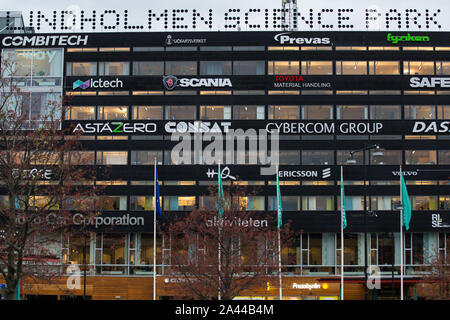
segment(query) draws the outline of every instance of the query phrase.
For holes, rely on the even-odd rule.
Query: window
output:
[[[303,196],[302,199],[302,210],[307,211],[330,211],[334,210],[334,197],[332,196]]]
[[[420,61],[405,61],[403,62],[404,74],[407,75],[434,75],[434,62],[432,61],[426,61],[428,62]]]
[[[405,265],[418,264],[423,264],[423,258],[424,244],[423,233],[405,233]]]
[[[133,75],[164,75],[164,62],[162,61],[137,61],[133,62]]]
[[[168,75],[197,75],[197,62],[195,61],[166,61],[165,64],[165,74]]]
[[[336,46],[335,49],[337,51],[366,51],[367,49],[367,47],[363,46]]]
[[[355,106],[351,105],[353,106],[337,106],[337,119],[354,120],[364,119],[368,119],[368,106]]]
[[[230,120],[231,118],[231,106],[200,106],[200,118],[203,120]]]
[[[347,196],[346,194],[345,199],[345,209],[349,211],[356,210],[364,210],[364,198],[361,196]],[[338,207],[337,210],[341,210],[340,203],[340,196],[338,196],[337,199],[337,203]]]
[[[437,118],[441,120],[446,120],[450,119],[450,105],[444,105],[442,106],[438,106],[437,108],[438,114]]]
[[[203,75],[231,75],[231,65],[231,61],[200,61],[200,74]]]
[[[125,252],[126,238],[126,234],[119,234],[110,233],[106,234],[96,234],[97,242],[98,246],[96,251],[98,256],[96,256],[96,264],[125,264]],[[118,269],[122,271],[115,271],[123,274],[123,269]]]
[[[269,119],[280,120],[295,120],[300,119],[299,116],[299,107],[297,106],[273,106],[273,105],[269,107]]]
[[[301,198],[298,196],[282,196],[282,207],[283,211],[300,211],[301,209]],[[277,210],[277,200],[276,196],[269,196],[268,199],[268,210]]]
[[[439,75],[450,75],[450,62],[448,61],[437,61],[436,64],[436,74]]]
[[[163,118],[163,107],[161,106],[134,106],[133,109],[133,120],[162,120]]]
[[[163,206],[165,211],[189,211],[195,209],[196,201],[196,197],[194,196],[164,196],[163,201],[164,205]]]
[[[44,77],[62,77],[63,72],[62,68],[63,66],[62,49],[54,49],[48,48],[44,49],[4,49],[4,60],[11,62],[11,69],[5,69],[4,74],[2,75],[8,76],[21,77],[21,76]]]
[[[196,119],[196,106],[165,106],[165,119],[168,120],[189,120]]]
[[[200,49],[200,51],[232,51],[232,47],[230,46],[201,46]]]
[[[336,61],[336,74],[339,75],[366,75],[367,73],[367,61]]]
[[[369,74],[372,75],[399,75],[400,73],[400,63],[397,61],[369,61]]]
[[[109,75],[113,76],[128,75],[130,74],[129,66],[129,62],[100,62],[99,65],[99,75]]]
[[[149,211],[154,210],[154,203],[153,196],[130,196],[130,210],[133,211]]]
[[[423,211],[426,210],[437,210],[437,196],[410,196],[411,208],[413,210]]]
[[[263,106],[233,106],[233,119],[238,120],[262,120],[266,117],[264,117],[265,107]]]
[[[408,105],[407,105],[404,106],[405,114],[405,119],[414,119],[412,120],[421,119],[435,119],[435,107],[433,106]]]
[[[405,150],[405,163],[410,165],[423,164],[436,164],[436,151],[434,150]]]
[[[69,120],[94,120],[95,118],[95,107],[70,107],[67,111],[66,115],[66,119]]]
[[[401,118],[401,106],[397,105],[371,105],[370,108],[370,119],[375,120],[400,120]]]
[[[239,206],[239,210],[254,211],[266,210],[265,209],[265,204],[264,206],[265,197],[263,196],[246,196],[242,197],[239,197],[238,202]]]
[[[265,73],[265,62],[263,61],[234,61],[233,64],[233,74],[236,75],[264,75]]]
[[[450,150],[439,150],[439,164],[450,164]]]
[[[302,70],[302,74],[309,75],[331,75],[333,74],[333,70],[332,61],[302,61],[301,64]]]
[[[330,150],[325,151],[315,150],[303,150],[302,153],[302,165],[333,165],[334,163],[334,151]]]
[[[300,163],[300,151],[296,150],[280,150],[279,153],[279,159],[280,165],[299,165]]]
[[[373,150],[370,150],[370,163],[374,165],[400,165],[402,162],[402,151],[398,150],[383,150],[381,155],[380,155]]]
[[[233,49],[235,51],[264,51],[265,49],[265,47],[263,46],[234,46]]]
[[[363,153],[362,151],[353,153],[352,157],[350,154],[350,150],[340,150],[338,151],[337,152],[337,164],[340,165],[362,165],[363,163]],[[368,163],[367,157],[366,155],[366,163]]]
[[[68,155],[69,159],[68,160],[71,165],[94,165],[95,163],[95,152],[93,151],[70,151]]]
[[[157,164],[162,164],[163,156],[162,151],[131,151],[131,165],[154,165],[155,158],[156,158]]]
[[[300,72],[299,61],[269,61],[268,64],[268,74],[271,75],[298,75]]]
[[[307,120],[328,120],[333,119],[333,107],[329,105],[305,105],[301,107],[302,109],[302,119]]]
[[[97,164],[100,165],[125,165],[127,164],[128,152],[126,151],[97,151]]]
[[[394,204],[399,201],[399,197],[397,196],[372,196],[370,197],[371,205],[371,210],[391,210],[395,209]]]
[[[110,211],[123,210],[127,210],[127,197],[125,196],[101,196],[99,197],[99,201],[100,209],[103,210]]]
[[[349,265],[361,265],[359,257],[362,256],[357,253],[362,249],[358,250],[359,234],[353,233],[344,233],[344,266]],[[341,261],[341,234],[336,232],[336,261]]]
[[[116,107],[112,106],[105,107],[99,106],[98,108],[97,106],[98,112],[98,119],[101,120],[124,120],[128,119],[128,107],[124,106],[120,106]]]

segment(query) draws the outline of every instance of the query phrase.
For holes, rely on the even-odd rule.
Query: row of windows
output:
[[[331,150],[279,150],[279,165],[363,165],[363,152],[357,152],[350,156],[350,150],[341,150],[337,151]],[[381,152],[377,150],[371,150],[369,155],[366,151],[366,160],[367,164],[376,165],[398,165],[402,164],[411,165],[421,165],[450,164],[450,150],[382,150]],[[92,165],[128,165],[128,151],[76,151],[69,157],[73,164]],[[165,151],[131,151],[130,160],[131,165],[153,165],[156,158],[159,164],[172,165],[195,164],[193,151],[187,158],[191,158],[187,160],[181,156],[179,160],[172,159],[173,152],[169,150]],[[263,164],[258,157],[258,152],[246,151],[241,153],[225,151],[225,157],[232,159],[234,164]],[[205,164],[200,153],[197,160],[200,164]],[[229,163],[229,161],[225,162],[221,160],[221,163]]]
[[[436,90],[355,90],[313,90],[309,89],[310,90],[230,90],[177,90],[173,91],[167,90],[161,91],[151,90],[135,90],[131,91],[131,95],[141,96],[176,95],[185,95],[190,96],[199,94],[200,96],[207,95],[301,95],[306,96],[317,95],[370,95],[402,95],[400,94],[407,95],[450,95],[450,91]],[[130,91],[67,91],[64,93],[68,96],[121,96],[126,96],[130,95]]]
[[[52,253],[57,257],[62,257],[61,264],[84,264],[84,260],[92,265],[98,265],[95,271],[102,274],[147,274],[152,271],[154,242],[153,234],[145,233],[138,234],[110,233],[92,234],[88,240],[88,248],[84,250],[85,244],[83,238],[72,236],[55,236],[55,244],[50,247],[56,251]],[[296,266],[304,269],[283,268],[283,272],[292,272],[299,273],[320,272],[327,274],[338,274],[341,250],[340,233],[304,233],[297,236],[288,244],[281,243],[281,262],[283,266]],[[450,254],[450,234],[442,233],[437,234],[429,233],[405,233],[405,265],[428,264],[435,252],[429,252],[429,242],[433,243],[435,250],[445,258]],[[188,253],[192,258],[204,254],[205,244],[201,236],[193,237],[170,234],[158,234],[156,242],[156,262],[158,266],[164,265],[168,266],[171,262],[171,255],[178,253]],[[398,233],[368,233],[369,264],[383,266],[399,265],[399,257],[400,239]],[[344,266],[364,266],[364,259],[360,252],[364,251],[364,234],[358,233],[344,233]],[[257,243],[246,243],[240,248],[238,261],[244,264],[254,260],[254,255],[259,252]],[[129,271],[120,267],[120,265],[129,267]],[[104,265],[117,265],[109,269]],[[158,273],[164,271],[158,268]],[[83,252],[87,252],[84,259]],[[328,266],[328,269],[319,266]],[[407,272],[412,270],[408,267]],[[346,269],[345,271],[355,271]]]
[[[334,49],[337,51],[399,51],[401,50],[406,51],[450,51],[450,47],[443,47],[423,46],[421,47],[405,46],[333,46],[273,46],[268,46],[267,51],[330,51]],[[200,51],[265,51],[267,47],[263,46],[201,46],[203,47],[189,46],[161,47],[133,47],[132,52],[152,52],[175,51],[198,51],[198,47]],[[92,48],[68,48],[66,52],[129,52],[131,51],[130,47],[112,47]]]
[[[94,199],[85,199],[82,204],[85,208],[87,203],[99,210],[110,211],[154,211],[154,196],[137,195],[129,196],[129,208],[128,205],[128,196],[114,195],[105,195]],[[331,211],[340,210],[340,196],[282,196],[282,205],[283,211]],[[163,211],[189,211],[193,210],[198,206],[202,208],[215,209],[217,202],[217,197],[213,196],[194,196],[185,195],[181,196],[161,196],[160,199]],[[269,210],[273,211],[277,209],[276,196],[242,196],[232,200],[236,210],[251,211],[260,211]],[[437,210],[446,210],[450,209],[450,196],[418,195],[410,196],[410,201],[412,210],[422,211]],[[382,196],[372,195],[367,197],[367,206],[368,210],[397,210],[396,205],[399,201],[399,196]],[[345,208],[348,211],[359,211],[364,210],[364,196],[345,196],[346,201]],[[31,196],[28,202],[30,206],[37,207],[48,204],[48,200],[46,196]],[[72,203],[68,199],[64,206],[66,210],[80,210],[77,204]],[[0,196],[0,200],[3,205],[8,205],[7,196]],[[55,205],[50,209],[59,210],[59,205]],[[23,206],[21,200],[18,205]]]
[[[132,75],[141,76],[146,75],[151,76],[164,75],[266,75],[265,61],[200,61],[198,66],[197,61],[134,61],[131,70],[130,62],[99,62],[97,67],[97,62],[68,62],[66,72],[68,76],[94,76],[98,75],[123,76],[131,75],[130,70],[132,71]],[[357,75],[398,75],[402,74],[409,75],[450,75],[450,61],[403,61],[403,72],[401,68],[402,64],[398,61],[335,61],[335,71],[333,72],[334,61],[303,61],[293,60],[291,61],[267,61],[267,74],[272,75]]]
[[[343,120],[401,120],[403,110],[405,120],[425,119],[430,120],[438,119],[446,120],[450,119],[450,106],[420,105],[336,105],[334,109],[332,105],[283,105],[257,106],[253,105],[247,106],[236,105],[232,106],[200,106],[198,110],[197,106],[132,106],[131,111],[131,120],[193,120],[197,119],[204,120],[262,120],[266,119],[283,120],[330,120],[334,119]],[[70,107],[66,112],[66,120],[126,120],[130,118],[128,106],[81,106],[77,107]],[[198,112],[200,116],[196,117]]]

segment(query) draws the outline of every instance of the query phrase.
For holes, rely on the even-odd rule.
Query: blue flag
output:
[[[158,180],[158,176],[156,168],[156,164],[155,166],[155,198],[156,212],[158,216],[161,216],[161,212],[160,197],[159,184]]]

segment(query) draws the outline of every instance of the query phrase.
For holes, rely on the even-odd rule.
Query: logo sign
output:
[[[450,224],[445,224],[442,219],[440,214],[432,214],[431,217],[432,228],[449,228],[450,226]]]
[[[444,88],[450,88],[450,77],[422,77],[424,78],[417,77],[414,77],[410,78],[410,87],[415,88],[433,88],[437,87]]]
[[[383,128],[383,123],[379,122],[368,123],[364,122],[343,122],[338,124],[327,122],[287,122],[275,123],[271,122],[266,125],[266,131],[270,133],[274,131],[283,134],[344,134],[379,134]]]
[[[321,172],[317,170],[279,170],[278,174],[280,178],[320,178],[324,179],[332,177],[331,176],[331,168],[326,168],[321,171]]]
[[[165,131],[168,133],[228,133],[232,122],[214,122],[202,121],[186,122],[180,121],[182,122],[176,122],[170,121],[165,124]]]
[[[93,88],[97,88],[102,89],[111,88],[115,89],[116,88],[123,88],[123,83],[120,79],[116,78],[115,80],[104,80],[100,78],[96,80],[92,79],[85,81],[78,80],[73,83],[73,90],[78,89],[76,88],[86,89],[90,87]]]
[[[187,45],[193,44],[191,45],[200,44],[205,44],[207,40],[208,39],[200,39],[196,38],[196,39],[191,38],[187,39],[186,38],[182,39],[178,38],[173,39],[172,35],[168,35],[165,42],[167,46],[175,45],[180,44],[184,45],[189,44]]]
[[[178,80],[175,76],[165,76],[164,78],[163,76],[163,81],[164,87],[168,90],[172,90],[177,86]]]
[[[402,171],[403,176],[417,176],[418,174],[418,170],[413,170],[415,171]],[[394,176],[398,176],[400,175],[400,171],[392,171],[392,173]]]
[[[118,122],[96,122],[78,123],[73,130],[74,133],[80,131],[83,133],[146,133],[153,133],[157,131],[157,125],[154,123],[131,123],[116,121]]]
[[[312,38],[300,37],[295,37],[291,36],[291,32],[287,32],[285,33],[281,33],[274,36],[274,40],[280,43],[280,44],[301,45],[308,45],[329,44],[331,43],[330,38],[320,38],[316,37]]]
[[[236,180],[236,177],[230,175],[230,168],[227,166],[221,170],[221,176],[223,180],[228,179]],[[218,172],[213,169],[208,169],[207,173],[206,174],[209,179],[211,179],[217,176]]]
[[[292,285],[292,289],[305,289],[309,290],[316,289],[321,289],[321,285],[318,283],[314,283],[310,284],[308,283],[302,284],[298,284],[294,282]]]
[[[184,78],[178,79],[174,76],[164,76],[163,81],[164,87],[168,90],[172,90],[178,86],[185,88],[191,87],[192,88],[206,87],[221,88],[228,87],[232,87],[232,83],[230,78]]]
[[[434,121],[426,123],[427,122],[419,121],[415,121],[413,129],[413,133],[450,133],[450,121],[444,121],[438,122]]]
[[[2,43],[3,47],[22,47],[29,46],[33,47],[37,46],[41,47],[42,46],[48,47],[49,46],[86,46],[88,43],[88,35],[51,35],[45,36],[41,35],[27,36],[17,35],[19,36],[7,36],[3,38]]]
[[[276,88],[331,88],[331,82],[306,82],[303,77],[304,76],[287,76],[281,75],[283,76],[274,76],[274,81],[273,86]]]
[[[390,34],[392,33],[388,33],[387,36],[387,41],[393,43],[391,44],[396,44],[400,42],[428,42],[430,41],[430,37],[428,36],[411,36],[409,32],[407,35],[399,36],[395,36]]]

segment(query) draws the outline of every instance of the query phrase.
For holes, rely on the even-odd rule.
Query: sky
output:
[[[28,0],[2,0],[2,10],[20,11],[24,12],[25,24],[28,25],[29,12],[33,10],[35,14],[39,11],[50,18],[53,10],[84,10],[89,13],[93,10],[97,10],[97,20],[104,10],[116,10],[120,15],[120,29],[112,31],[123,31],[124,10],[128,10],[130,24],[144,25],[149,32],[147,21],[148,9],[158,13],[165,9],[190,9],[189,14],[180,16],[186,17],[186,25],[190,28],[182,31],[192,31],[192,9],[196,9],[205,17],[209,9],[213,9],[214,27],[210,31],[225,30],[224,14],[228,9],[235,8],[241,9],[242,13],[238,14],[241,18],[241,30],[248,30],[248,26],[244,24],[244,12],[250,8],[257,8],[266,9],[281,8],[281,0],[246,0],[244,5],[242,0],[171,0],[159,1],[149,0],[145,1],[139,0],[116,1],[106,0],[48,0],[44,1]],[[349,15],[354,26],[353,30],[365,30],[365,8],[377,8],[382,14],[382,23],[378,25],[374,24],[370,27],[380,30],[386,30],[384,18],[389,9],[397,9],[401,15],[402,19],[406,18],[405,9],[418,9],[422,14],[418,21],[423,27],[419,30],[416,25],[411,31],[427,30],[432,31],[450,31],[450,0],[429,0],[425,1],[411,0],[348,0],[344,1],[328,0],[300,0],[299,5],[299,11],[308,15],[310,9],[314,9],[314,22],[313,29],[308,29],[306,24],[300,25],[300,30],[325,30],[318,22],[318,10],[325,9],[333,9],[334,13],[323,13],[322,24],[334,24],[334,31],[340,30],[337,26],[337,9],[353,8],[355,12]],[[425,29],[425,9],[429,9],[431,13],[435,13],[438,9],[442,11],[436,15],[436,19],[441,26],[440,30],[434,23],[430,29]],[[153,24],[150,31],[181,31],[173,29],[170,20],[168,29],[164,29],[162,24]],[[259,16],[252,16],[251,22],[263,23],[263,15]],[[207,30],[205,25],[199,22],[197,30],[202,31]],[[400,30],[394,21],[390,27],[393,31]],[[51,32],[54,31],[48,27],[38,32]],[[107,23],[114,22],[111,14],[109,19]],[[401,30],[406,30],[404,19]],[[269,30],[273,30],[271,21]]]

